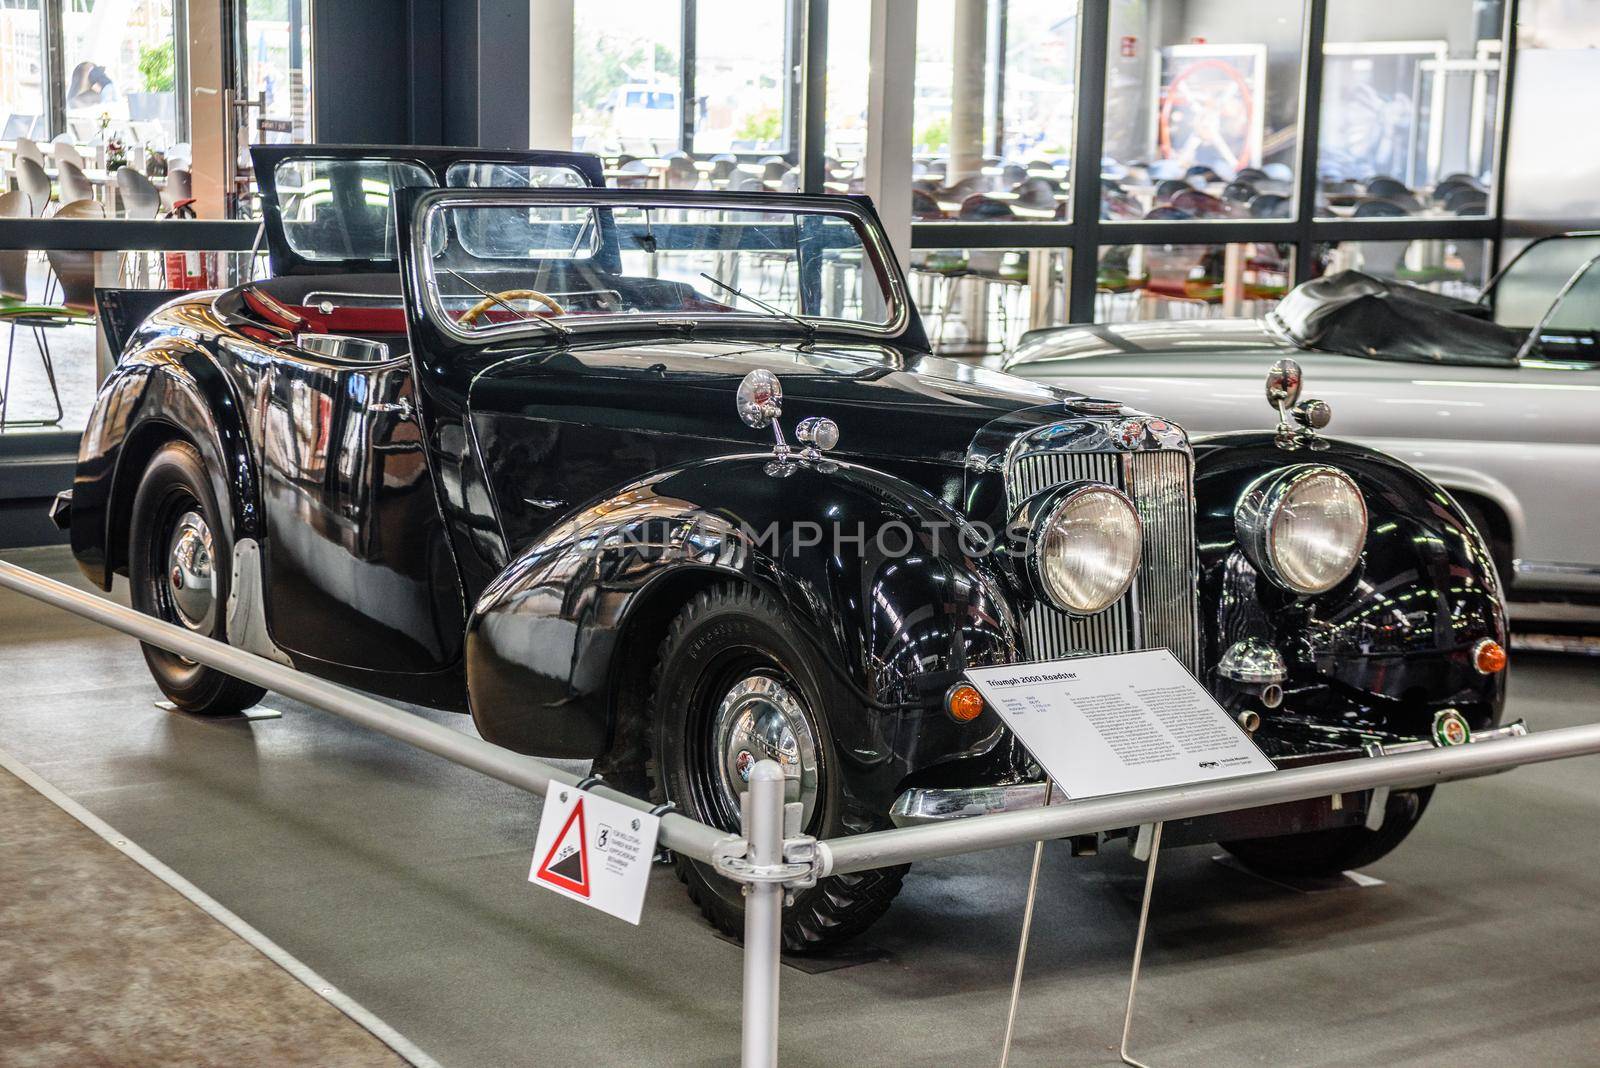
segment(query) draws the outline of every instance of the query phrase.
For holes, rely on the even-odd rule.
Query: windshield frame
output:
[[[914,319],[907,284],[882,228],[869,206],[851,197],[757,192],[734,193],[672,190],[547,188],[543,189],[439,189],[403,191],[412,202],[410,231],[402,255],[410,260],[406,272],[421,303],[414,312],[451,340],[473,346],[520,338],[549,341],[557,336],[546,323],[556,322],[571,334],[691,332],[698,334],[745,328],[793,333],[800,329],[792,318],[744,309],[710,315],[666,312],[575,316],[535,322],[505,322],[470,330],[462,329],[445,308],[430,257],[416,255],[418,250],[426,249],[433,220],[444,211],[461,207],[509,208],[547,206],[659,209],[705,208],[762,213],[785,212],[826,215],[847,220],[861,239],[864,255],[871,259],[883,287],[889,314],[884,324],[815,316],[799,316],[818,333],[882,340],[903,338]],[[599,226],[603,242],[613,244],[616,224],[607,211],[603,214]]]
[[[566,168],[576,172],[591,187],[604,187],[603,169],[599,157],[585,153],[548,150],[502,151],[467,147],[400,146],[331,144],[259,144],[250,146],[250,155],[260,197],[262,231],[266,239],[270,271],[273,276],[396,273],[400,270],[399,258],[329,259],[304,257],[288,245],[276,183],[277,166],[288,160],[325,161],[359,160],[416,165],[433,177],[432,189],[444,188],[449,166],[458,163],[508,164]],[[391,191],[391,210],[398,212],[404,203],[401,189]],[[403,233],[406,229],[396,214],[396,232]]]

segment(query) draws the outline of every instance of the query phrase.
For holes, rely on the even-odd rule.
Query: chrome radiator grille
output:
[[[1189,669],[1198,672],[1196,560],[1191,462],[1187,452],[1153,450],[1127,453],[1035,453],[1016,458],[1006,470],[1006,492],[1012,508],[1033,494],[1064,482],[1091,481],[1109,484],[1127,492],[1137,508],[1143,525],[1142,561],[1130,592],[1108,610],[1090,617],[1075,617],[1040,602],[1023,617],[1023,637],[1029,657],[1038,661],[1083,652],[1105,653],[1166,646]]]

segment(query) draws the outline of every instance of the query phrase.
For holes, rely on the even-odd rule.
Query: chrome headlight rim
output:
[[[1038,521],[1028,523],[1026,560],[1028,574],[1036,593],[1054,608],[1073,616],[1088,617],[1107,611],[1125,596],[1136,578],[1142,561],[1143,525],[1136,505],[1126,493],[1107,483],[1079,481],[1045,491],[1028,502],[1026,512],[1038,512]],[[1134,533],[1132,558],[1126,577],[1114,594],[1098,607],[1086,607],[1072,604],[1058,594],[1046,577],[1043,556],[1050,531],[1064,511],[1092,495],[1107,495],[1126,509],[1133,522]]]
[[[1351,476],[1340,469],[1322,464],[1302,464],[1277,469],[1261,476],[1247,487],[1235,507],[1235,531],[1239,544],[1255,567],[1277,586],[1300,597],[1311,597],[1325,594],[1347,580],[1357,567],[1369,530],[1369,514],[1364,496]],[[1316,587],[1291,580],[1280,563],[1275,537],[1277,521],[1285,504],[1299,487],[1315,478],[1332,478],[1344,484],[1360,509],[1360,528],[1350,566],[1332,580]]]

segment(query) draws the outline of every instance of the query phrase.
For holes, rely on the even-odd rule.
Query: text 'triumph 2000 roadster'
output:
[[[962,680],[973,666],[1164,646],[1206,684],[1280,767],[1357,757],[1371,741],[1390,745],[1495,728],[1503,703],[1503,609],[1492,562],[1465,516],[1439,488],[1393,457],[1307,433],[1225,435],[1193,447],[1178,426],[1120,404],[934,358],[870,204],[857,198],[602,189],[597,160],[568,154],[316,147],[256,149],[274,278],[171,300],[138,323],[107,323],[126,342],[88,423],[73,492],[56,507],[84,572],[103,587],[125,574],[137,608],[312,673],[396,698],[470,712],[484,738],[522,752],[594,760],[612,784],[669,799],[694,818],[735,829],[742,781],[757,758],[779,759],[811,833],[823,836],[1044,803],[1041,769]],[[1170,826],[1169,841],[1220,841],[1250,864],[1276,871],[1336,870],[1372,861],[1394,847],[1420,818],[1430,791],[1394,789],[1377,805],[1364,793]],[[890,869],[823,880],[786,910],[785,943],[801,951],[859,932],[885,911],[906,872]],[[255,688],[154,648],[145,651],[158,684],[178,706],[200,713],[236,710],[261,696]],[[721,928],[739,930],[739,887],[690,862],[679,862],[693,897]]]

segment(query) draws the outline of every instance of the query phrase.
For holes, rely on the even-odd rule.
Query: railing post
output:
[[[776,881],[746,882],[743,978],[742,1061],[743,1068],[773,1068],[777,1063],[781,933],[784,886]],[[752,768],[748,791],[743,797],[744,828],[749,846],[748,862],[760,869],[783,864],[784,802],[785,775],[777,762],[763,759]]]

